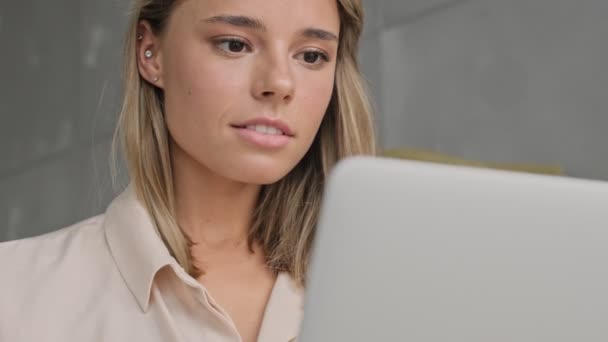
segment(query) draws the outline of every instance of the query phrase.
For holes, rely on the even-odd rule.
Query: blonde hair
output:
[[[374,155],[376,150],[371,106],[359,70],[357,59],[358,43],[363,23],[363,12],[361,0],[337,0],[341,22],[334,91],[324,119],[310,149],[299,163],[281,180],[273,184],[263,186],[255,209],[249,236],[249,244],[258,243],[265,254],[268,266],[277,271],[287,271],[301,284],[305,283],[306,271],[318,217],[325,181],[330,171],[337,161],[348,156],[365,154]],[[180,0],[135,0],[125,44],[124,87],[123,103],[114,139],[114,143],[121,142],[131,181],[140,200],[149,213],[161,238],[171,254],[188,273],[197,278],[202,272],[194,263],[191,254],[192,242],[180,228],[176,220],[174,194],[168,135],[164,120],[162,91],[144,80],[138,72],[136,44],[137,27],[139,20],[147,20],[156,34],[161,34],[173,9]]]

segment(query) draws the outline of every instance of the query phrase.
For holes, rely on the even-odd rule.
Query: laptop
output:
[[[608,183],[551,176],[545,176],[379,158],[357,157],[342,161],[334,170],[328,182],[311,261],[300,341],[305,342],[339,341],[494,342],[512,342],[608,341]]]

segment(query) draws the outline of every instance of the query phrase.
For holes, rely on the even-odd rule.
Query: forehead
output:
[[[210,17],[221,15],[241,15],[251,17],[259,20],[270,30],[277,30],[284,31],[292,28],[296,30],[306,27],[313,26],[333,31],[338,34],[340,23],[337,0],[183,0],[176,9],[175,16],[181,17],[180,19],[195,23]]]

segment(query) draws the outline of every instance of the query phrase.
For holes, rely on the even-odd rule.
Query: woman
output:
[[[125,96],[116,136],[122,141],[131,179],[129,187],[111,203],[106,213],[45,236],[6,243],[0,247],[3,273],[0,313],[0,341],[288,341],[297,337],[305,275],[325,178],[337,160],[350,155],[375,153],[371,114],[356,63],[357,45],[362,25],[361,0],[136,0],[126,41]]]

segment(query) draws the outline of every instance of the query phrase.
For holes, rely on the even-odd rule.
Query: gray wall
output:
[[[608,46],[606,38],[608,34],[608,0],[386,0],[369,2],[371,23],[362,51],[364,68],[373,86],[380,111],[379,126],[382,144],[387,147],[406,146],[433,150],[467,158],[499,162],[552,164],[562,166],[569,176],[608,179],[608,134],[604,134],[608,126]]]
[[[102,211],[113,194],[110,179],[108,160],[109,148],[118,106],[121,43],[125,20],[126,5],[118,5],[123,1],[60,0],[51,2],[40,0],[0,1],[0,116],[2,120],[0,126],[0,241],[35,235],[53,230]]]
[[[468,158],[502,162],[529,162],[562,165],[570,176],[608,179],[608,159],[603,156],[608,137],[603,131],[608,125],[608,68],[604,65],[608,58],[608,25],[604,17],[608,11],[608,0],[365,0],[368,20],[361,48],[362,64],[379,112],[377,119],[381,145],[388,147],[404,146],[430,149]],[[0,2],[0,118],[0,241],[35,235],[53,230],[102,211],[114,194],[110,185],[108,153],[118,106],[121,43],[128,1],[22,0]]]

